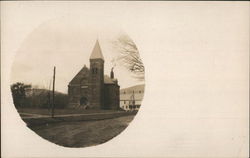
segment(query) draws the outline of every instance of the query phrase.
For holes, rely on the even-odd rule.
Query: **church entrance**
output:
[[[82,106],[86,106],[88,103],[88,99],[86,97],[82,97],[80,100],[80,105]]]

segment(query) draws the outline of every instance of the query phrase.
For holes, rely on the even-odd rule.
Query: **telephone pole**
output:
[[[55,78],[56,68],[54,65],[53,78],[53,85],[52,98],[52,110],[51,117],[54,117],[54,113],[55,101]]]
[[[48,94],[47,93],[48,97],[47,100],[48,98],[48,110],[50,113],[51,105],[51,79],[49,83]]]

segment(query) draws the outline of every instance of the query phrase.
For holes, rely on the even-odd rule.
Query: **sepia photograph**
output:
[[[110,27],[111,31],[103,30],[100,33],[93,29],[87,28],[84,23],[80,24],[74,19],[69,19],[69,17],[66,17],[43,23],[37,28],[26,38],[17,54],[13,63],[11,75],[12,82],[10,86],[14,105],[20,116],[29,128],[45,139],[62,146],[69,147],[83,147],[95,145],[103,143],[113,138],[125,129],[133,119],[140,108],[144,92],[144,66],[136,45],[130,37],[125,33],[114,28]]]

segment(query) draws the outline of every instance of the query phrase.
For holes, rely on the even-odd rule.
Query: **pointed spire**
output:
[[[91,53],[90,59],[100,59],[104,60],[104,57],[103,57],[99,43],[99,41],[97,40],[93,49],[92,54]]]

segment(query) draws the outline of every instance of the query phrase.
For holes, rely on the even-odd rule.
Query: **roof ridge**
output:
[[[88,72],[89,70],[89,69],[85,64],[76,74],[71,80],[69,83],[70,85],[76,77],[77,76],[85,69],[87,69]]]

